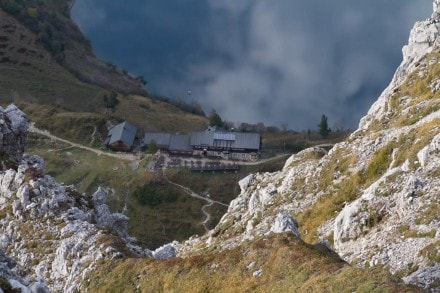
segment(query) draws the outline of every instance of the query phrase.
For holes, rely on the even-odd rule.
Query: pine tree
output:
[[[327,116],[323,114],[321,117],[320,123],[318,125],[320,135],[324,138],[327,138],[331,130],[328,126],[328,120]]]
[[[223,123],[222,119],[218,113],[213,109],[210,114],[209,119],[210,123],[209,124],[210,126],[214,126],[223,127]]]

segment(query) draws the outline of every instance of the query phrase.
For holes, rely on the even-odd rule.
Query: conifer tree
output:
[[[324,138],[327,138],[331,130],[328,126],[328,120],[327,116],[323,114],[321,117],[320,123],[318,125],[320,135]]]

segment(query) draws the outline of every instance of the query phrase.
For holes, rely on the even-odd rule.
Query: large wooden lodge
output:
[[[258,159],[261,146],[261,135],[257,133],[223,132],[217,131],[202,131],[184,135],[180,134],[158,133],[146,132],[142,145],[147,146],[154,141],[159,149],[174,155],[188,155],[206,157],[213,157],[225,159],[248,161],[254,161]]]
[[[228,132],[213,130],[201,131],[188,134],[175,134],[147,132],[140,146],[146,147],[154,141],[160,150],[173,155],[184,155],[246,161],[253,161],[258,160],[261,146],[261,135],[257,133]],[[105,143],[106,146],[114,151],[119,151],[128,152],[133,150],[135,144],[137,128],[133,125],[126,121],[111,128]]]

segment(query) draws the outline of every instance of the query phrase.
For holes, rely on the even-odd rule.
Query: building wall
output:
[[[173,155],[186,155],[191,156],[193,155],[193,151],[191,149],[191,151],[175,150],[168,150],[169,153]]]
[[[113,150],[114,151],[118,151],[129,152],[131,150],[131,146],[126,144],[121,141],[118,141],[114,143],[110,145],[109,144],[109,148]]]
[[[220,151],[207,150],[206,152],[202,150],[194,150],[192,154],[194,155],[192,156],[201,156],[216,157],[224,159],[234,160],[245,161],[254,161],[258,160],[259,156],[257,152],[238,152],[230,151],[226,152]]]

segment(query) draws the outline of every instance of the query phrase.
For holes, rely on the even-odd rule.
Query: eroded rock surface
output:
[[[381,266],[389,268],[390,272],[402,277],[404,281],[432,291],[439,291],[440,221],[440,87],[440,1],[435,0],[433,4],[434,10],[432,18],[416,23],[410,34],[408,45],[403,48],[403,60],[391,82],[361,121],[357,130],[344,142],[336,144],[328,153],[323,149],[312,148],[293,155],[280,172],[249,175],[240,182],[241,193],[232,203],[217,227],[204,236],[192,238],[178,247],[179,254],[183,256],[209,248],[230,249],[258,236],[290,230],[298,236],[331,244],[334,250],[348,262],[362,266]]]
[[[0,153],[1,167],[4,171],[9,167],[18,164],[21,160],[23,154],[27,146],[27,138],[28,122],[25,114],[14,105],[12,104],[5,109],[0,106]]]
[[[112,213],[106,203],[109,190],[100,187],[92,196],[78,193],[73,186],[66,186],[58,183],[50,176],[44,174],[45,165],[43,159],[37,156],[22,155],[26,147],[27,121],[26,116],[14,106],[10,106],[0,113],[4,120],[4,124],[0,118],[3,142],[1,146],[3,165],[15,163],[15,167],[0,171],[0,277],[6,279],[13,288],[18,288],[25,292],[75,292],[80,291],[81,282],[102,258],[120,258],[127,254],[143,256],[152,256],[151,251],[135,246],[134,239],[127,236],[127,216],[117,213]],[[112,243],[125,243],[127,249],[120,251],[112,247]]]

